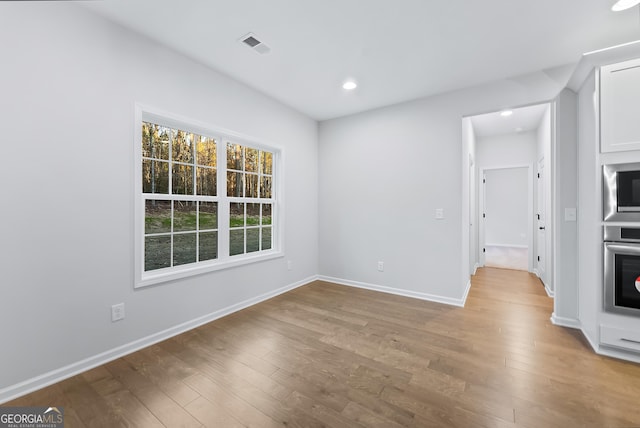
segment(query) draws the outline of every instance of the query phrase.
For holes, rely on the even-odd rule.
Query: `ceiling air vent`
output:
[[[255,51],[261,54],[265,54],[270,52],[271,48],[265,44],[265,43],[258,39],[256,35],[252,33],[248,33],[248,34],[244,36],[239,40],[247,46],[251,48]]]

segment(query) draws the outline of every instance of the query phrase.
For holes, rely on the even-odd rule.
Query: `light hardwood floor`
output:
[[[321,282],[313,283],[21,398],[5,405],[64,406],[67,427],[325,427],[623,427],[640,426],[640,365],[594,355],[579,332],[554,326],[548,321],[553,307],[538,279],[526,272],[486,268],[477,271],[465,309]]]

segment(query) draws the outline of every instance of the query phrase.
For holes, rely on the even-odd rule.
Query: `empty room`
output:
[[[0,427],[640,427],[640,165],[640,0],[450,1],[234,1],[98,0],[94,1],[0,1],[0,127],[2,158],[0,341]]]

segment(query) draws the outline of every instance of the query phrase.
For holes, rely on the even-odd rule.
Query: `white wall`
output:
[[[579,308],[578,315],[583,332],[588,336],[593,343],[598,343],[598,314],[602,307],[603,282],[602,255],[602,229],[600,225],[602,217],[602,205],[599,199],[600,179],[600,170],[597,160],[598,147],[596,125],[597,118],[594,97],[596,89],[595,73],[591,73],[578,93],[578,136],[579,140],[578,151],[578,195],[579,203],[578,230],[579,267],[578,272],[578,292]]]
[[[0,336],[3,344],[0,359],[0,402],[26,386],[16,384],[228,307],[313,277],[318,272],[317,123],[261,94],[199,64],[110,23],[69,2],[2,2],[0,9],[0,57],[0,113],[3,161],[0,176],[3,185],[0,233],[2,237],[0,319]],[[133,188],[134,105],[138,102],[283,146],[285,157],[285,258],[199,276],[133,291],[133,202],[138,190]],[[115,323],[110,322],[110,305],[120,302],[126,303],[126,320]],[[294,261],[294,270],[287,272],[286,259]]]
[[[530,165],[535,162],[536,152],[536,134],[533,130],[532,132],[516,133],[486,137],[481,137],[477,139],[477,153],[478,165],[480,169],[488,169]]]
[[[320,233],[320,273],[324,276],[379,289],[384,288],[413,295],[461,303],[469,280],[469,188],[468,165],[469,148],[462,145],[461,118],[507,107],[550,101],[567,81],[554,81],[545,73],[526,78],[513,79],[388,107],[320,123],[319,163],[320,185],[319,191]],[[437,208],[444,209],[444,220],[436,220],[434,215]],[[385,261],[385,272],[376,271],[376,261]]]
[[[577,146],[577,97],[575,92],[565,88],[559,95],[556,102],[556,137],[554,163],[555,188],[554,192],[554,240],[555,244],[554,259],[554,287],[555,293],[553,318],[559,323],[571,325],[578,325],[578,269],[577,260],[578,248],[577,221],[567,221],[565,217],[565,209],[577,208],[577,199],[578,187],[577,178],[578,174],[577,163],[578,153]]]
[[[525,167],[518,168],[508,168],[485,170],[486,181],[484,185],[485,191],[485,245],[491,245],[528,247],[528,239],[531,233],[529,229],[529,169]]]

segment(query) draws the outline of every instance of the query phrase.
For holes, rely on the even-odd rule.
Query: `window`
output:
[[[227,195],[230,201],[230,217],[229,221],[230,235],[230,255],[235,255],[271,249],[272,225],[272,184],[273,156],[271,152],[245,147],[239,144],[227,143]],[[258,200],[267,201],[267,203],[257,203]]]
[[[194,274],[280,255],[278,244],[279,223],[275,221],[278,207],[274,185],[277,179],[277,163],[280,151],[231,134],[140,111],[140,136],[136,158],[139,166],[136,183],[139,197],[136,213],[137,235],[136,250],[140,260],[136,263],[137,287]]]

